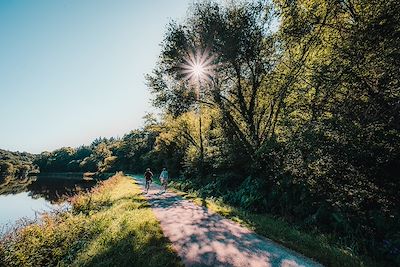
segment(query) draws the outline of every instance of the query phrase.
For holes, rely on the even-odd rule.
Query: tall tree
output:
[[[265,81],[272,73],[276,57],[276,42],[269,28],[273,15],[270,7],[261,2],[251,3],[244,2],[221,6],[214,2],[207,1],[195,3],[192,8],[190,17],[183,24],[171,23],[162,46],[162,53],[158,64],[152,75],[148,76],[149,85],[155,96],[155,105],[164,107],[166,111],[174,115],[178,115],[189,110],[197,100],[218,110],[223,118],[221,122],[227,138],[236,144],[237,151],[244,151],[250,161],[254,157],[258,148],[266,141],[265,134],[272,125],[269,119],[271,103],[268,97],[268,85]],[[209,81],[202,84],[202,99],[196,99],[195,94],[191,89],[192,83],[186,80],[181,67],[190,56],[195,57],[204,57],[203,61],[212,71],[209,76]]]

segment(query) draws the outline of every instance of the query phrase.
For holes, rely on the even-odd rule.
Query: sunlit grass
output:
[[[91,194],[82,193],[71,200],[72,208],[70,212],[44,215],[40,223],[35,223],[16,229],[3,238],[0,243],[0,266],[152,266],[182,266],[179,259],[164,236],[157,220],[142,195],[139,187],[135,185],[132,179],[120,174],[104,182],[93,190]]]

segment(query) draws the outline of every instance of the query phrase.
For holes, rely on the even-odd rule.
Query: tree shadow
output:
[[[142,237],[140,232],[152,227],[152,226],[146,224],[141,226],[141,229],[136,229],[106,241],[105,248],[100,250],[95,254],[90,256],[90,260],[85,262],[83,266],[129,266],[170,267],[183,266],[178,256],[169,246],[168,239],[161,235],[154,235],[144,241],[143,238],[139,241],[137,240],[144,237]]]
[[[219,215],[211,212],[205,206],[205,200],[203,200],[203,206],[199,206],[174,194],[168,193],[159,195],[148,195],[148,200],[156,215],[166,236],[171,240],[186,266],[268,266],[272,267],[307,266],[322,266],[297,253],[281,246]]]

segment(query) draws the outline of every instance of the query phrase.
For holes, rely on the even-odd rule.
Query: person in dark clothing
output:
[[[147,168],[145,174],[144,172],[145,182],[146,180],[145,187],[145,193],[148,193],[149,188],[152,181],[153,174],[150,169],[151,168]]]

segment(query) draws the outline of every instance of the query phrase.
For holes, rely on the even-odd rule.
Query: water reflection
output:
[[[6,195],[0,195],[0,235],[6,230],[10,228],[14,223],[23,218],[31,219],[35,219],[38,213],[49,211],[56,207],[67,208],[68,206],[54,204],[52,204],[43,198],[34,199],[30,196],[28,192],[21,192],[21,193]]]
[[[40,176],[36,177],[35,181],[27,185],[27,191],[30,192],[30,196],[35,199],[39,198],[43,198],[53,204],[65,199],[67,196],[71,196],[75,194],[80,191],[86,191],[91,189],[97,182],[94,180],[70,179],[71,178],[56,178],[49,176]]]
[[[85,191],[90,190],[98,182],[94,180],[83,180],[81,175],[77,174],[74,176],[69,175],[64,176],[60,175],[53,176],[51,175],[30,177],[23,179],[16,179],[9,178],[0,184],[0,227],[5,224],[11,224],[24,217],[31,218],[35,218],[37,212],[48,211],[64,200],[69,196],[73,195],[80,191]]]

